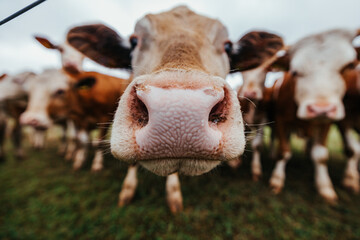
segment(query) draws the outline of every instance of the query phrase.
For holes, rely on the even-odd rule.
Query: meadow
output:
[[[12,144],[6,144],[7,156],[6,162],[0,164],[0,239],[160,239],[346,239],[360,239],[360,196],[356,196],[344,189],[341,184],[346,157],[342,154],[342,145],[337,130],[333,128],[328,143],[331,153],[329,164],[329,171],[340,200],[337,205],[331,206],[325,203],[317,194],[313,182],[313,163],[303,154],[303,142],[293,136],[292,143],[294,155],[287,167],[287,178],[284,190],[281,194],[275,195],[269,190],[268,181],[275,162],[268,157],[269,148],[266,146],[262,156],[264,175],[260,182],[252,182],[249,163],[252,151],[246,151],[243,157],[243,165],[235,171],[224,165],[203,176],[193,177],[181,176],[181,184],[184,201],[184,211],[176,216],[171,214],[166,204],[165,193],[165,178],[157,176],[143,169],[138,172],[139,182],[137,192],[133,201],[129,206],[122,208],[117,207],[118,195],[127,169],[126,164],[120,162],[108,154],[105,161],[105,170],[96,174],[90,172],[90,160],[78,173],[71,170],[71,163],[64,161],[57,153],[57,141],[49,140],[45,149],[37,152],[26,143],[27,157],[21,161],[14,159]]]

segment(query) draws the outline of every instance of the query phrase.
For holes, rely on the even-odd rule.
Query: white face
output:
[[[48,111],[48,106],[50,102],[53,98],[57,98],[63,96],[69,87],[69,81],[67,75],[62,72],[62,70],[50,69],[51,70],[46,70],[41,74],[40,74],[28,85],[29,91],[29,100],[27,108],[25,112],[21,116],[20,120],[22,124],[26,125],[30,125],[36,128],[41,128],[45,129],[49,127],[52,122],[49,116]]]
[[[347,65],[355,61],[356,57],[356,53],[354,48],[351,44],[356,32],[341,30],[334,30],[304,38],[294,45],[290,51],[291,57],[290,70],[296,80],[295,95],[295,100],[298,105],[298,109],[297,116],[302,119],[308,119],[320,116],[335,120],[343,119],[345,113],[342,99],[345,93],[345,83],[340,71]]]
[[[250,70],[243,72],[242,73],[243,80],[243,84],[240,89],[238,95],[239,98],[243,97],[247,98],[251,100],[261,100],[263,97],[263,93],[266,76],[267,72],[268,72],[266,67],[262,66],[259,67],[251,70]]]
[[[65,70],[69,69],[71,72],[73,69],[77,71],[82,71],[82,67],[84,58],[84,55],[77,50],[71,46],[66,42],[58,46],[61,54],[61,57],[62,65]]]
[[[11,100],[19,99],[25,97],[27,94],[27,86],[35,76],[35,74],[30,72],[25,72],[12,76],[7,76],[3,79],[0,82],[0,101]]]

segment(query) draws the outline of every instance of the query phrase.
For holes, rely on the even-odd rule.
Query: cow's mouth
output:
[[[139,161],[140,165],[152,172],[158,175],[162,176],[166,176],[176,172],[180,174],[194,176],[203,174],[208,172],[220,164],[221,160],[211,159],[202,159],[180,158],[162,158],[160,159],[151,159],[143,160]]]

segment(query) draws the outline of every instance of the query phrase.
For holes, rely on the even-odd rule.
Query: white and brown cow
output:
[[[103,158],[104,142],[107,132],[109,126],[121,95],[129,83],[129,81],[95,72],[83,72],[71,75],[67,72],[61,69],[51,69],[45,71],[37,76],[30,86],[29,103],[27,108],[21,117],[21,123],[25,125],[30,125],[36,128],[48,129],[54,123],[60,124],[66,127],[66,121],[71,120],[75,125],[77,132],[78,147],[75,152],[73,169],[77,170],[81,167],[86,159],[87,154],[90,143],[90,132],[95,129],[99,129],[99,138],[100,144],[96,145],[96,150],[92,166],[92,171],[100,171],[103,167]],[[68,152],[73,152],[73,146],[67,146],[71,148]]]
[[[23,157],[23,150],[21,144],[22,137],[21,134],[22,130],[19,121],[19,117],[25,109],[27,105],[27,92],[28,84],[32,81],[36,74],[32,72],[23,72],[18,74],[13,75],[9,75],[3,74],[0,78],[0,161],[3,161],[5,156],[4,153],[4,145],[6,130],[8,116],[9,117],[13,118],[15,124],[13,128],[12,136],[15,148],[16,157],[20,158]]]
[[[325,144],[331,122],[343,119],[345,115],[343,100],[346,88],[343,72],[356,61],[357,57],[355,49],[352,45],[352,41],[359,33],[358,31],[337,29],[316,34],[303,38],[289,48],[291,49],[273,65],[288,69],[283,78],[274,84],[272,99],[274,106],[274,115],[276,135],[279,140],[279,151],[281,155],[276,164],[270,180],[270,185],[275,193],[279,193],[284,187],[286,162],[292,157],[289,139],[291,130],[300,133],[312,143],[311,150],[311,157],[315,166],[315,184],[320,195],[329,202],[335,202],[337,197],[328,173],[327,162],[329,154]]]
[[[284,48],[284,44],[282,38],[274,34],[267,34],[267,35],[268,43],[273,47],[268,49],[268,55],[272,56],[264,62],[258,67],[242,72],[243,84],[237,89],[237,93],[242,110],[245,126],[251,139],[252,154],[251,169],[253,180],[256,181],[262,176],[262,168],[260,158],[260,152],[262,145],[263,129],[269,122],[267,118],[267,113],[269,106],[269,102],[270,98],[269,93],[269,89],[265,88],[265,82],[267,74],[272,69],[269,69],[272,63],[276,60],[279,52]],[[255,37],[261,38],[261,34],[266,34],[262,32],[250,35],[254,39],[248,39],[254,41]],[[242,162],[239,160],[235,160],[231,166],[236,168]],[[236,65],[235,68],[232,72],[236,71]],[[235,47],[236,49],[240,47]]]
[[[130,38],[131,49],[127,48],[122,38],[111,29],[103,25],[92,25],[75,28],[70,31],[67,39],[70,44],[98,63],[110,67],[124,68],[131,51],[131,62],[134,78],[122,97],[114,119],[111,140],[111,149],[114,157],[132,164],[139,163],[150,171],[163,176],[171,174],[167,186],[170,207],[173,212],[180,210],[182,206],[180,187],[177,172],[188,175],[199,175],[209,171],[224,161],[228,161],[239,157],[243,152],[245,143],[243,123],[239,103],[235,93],[224,80],[230,69],[229,53],[232,65],[237,64],[241,70],[257,67],[268,57],[266,50],[266,38],[260,38],[261,42],[244,42],[235,54],[231,54],[231,43],[228,38],[227,30],[220,21],[196,14],[183,5],[169,11],[156,14],[148,14],[137,22],[134,33]],[[136,166],[133,166],[125,180],[123,187],[127,192],[125,199],[120,193],[120,203],[127,202],[132,198],[136,187]]]

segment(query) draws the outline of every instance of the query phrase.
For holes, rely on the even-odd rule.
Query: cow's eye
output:
[[[64,95],[65,91],[66,90],[60,89],[55,92],[55,96],[60,96]]]
[[[224,49],[227,54],[230,54],[232,51],[232,42],[228,41],[224,43]]]
[[[131,50],[135,49],[136,45],[137,47],[138,42],[138,38],[135,36],[131,36],[129,42],[130,40]]]
[[[344,72],[346,70],[351,70],[356,68],[357,64],[354,62],[352,62],[344,66],[341,70],[341,72]]]

